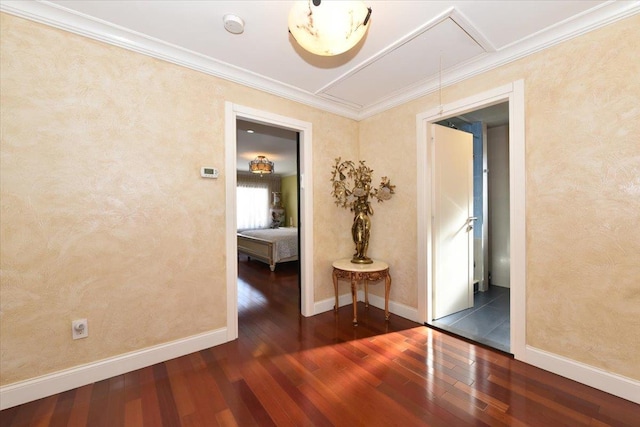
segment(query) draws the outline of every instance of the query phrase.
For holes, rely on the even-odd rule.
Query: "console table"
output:
[[[385,279],[385,319],[389,321],[389,296],[391,284],[391,278],[388,264],[382,261],[378,261],[374,260],[372,264],[362,264],[352,263],[349,258],[344,258],[333,262],[333,281],[335,293],[335,305],[334,309],[337,313],[338,307],[338,279],[346,279],[350,280],[353,303],[353,324],[357,326],[357,286],[360,281],[364,281],[365,297],[365,306],[368,307],[368,283]]]

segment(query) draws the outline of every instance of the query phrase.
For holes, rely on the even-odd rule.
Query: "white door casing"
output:
[[[433,230],[433,273],[434,277],[433,294],[433,317],[437,319],[473,307],[473,139],[473,134],[438,125],[433,123],[431,169],[433,173],[433,208],[432,212]]]
[[[299,133],[299,147],[300,151],[299,162],[300,173],[299,177],[300,235],[299,261],[301,268],[301,315],[306,316],[314,316],[313,253],[313,217],[312,130],[311,123],[231,103],[225,102],[225,151],[226,225],[226,248],[227,260],[226,265],[227,303],[227,341],[238,338],[237,265],[236,206],[236,120],[241,119],[288,129]]]
[[[417,291],[418,303],[417,320],[424,323],[433,318],[432,237],[432,179],[429,167],[430,158],[433,154],[428,150],[432,124],[442,120],[503,102],[509,101],[509,116],[510,212],[510,223],[511,275],[510,279],[511,295],[510,307],[511,317],[511,353],[519,360],[526,359],[526,315],[525,208],[525,159],[524,80],[519,80],[514,82],[446,104],[441,105],[416,115],[417,205],[418,218],[417,237]]]

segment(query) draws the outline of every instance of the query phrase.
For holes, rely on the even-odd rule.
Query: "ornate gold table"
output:
[[[364,281],[365,297],[365,306],[368,307],[368,283],[385,279],[385,319],[389,321],[389,296],[391,284],[391,278],[388,264],[382,261],[378,261],[374,260],[372,264],[361,264],[351,263],[350,258],[344,258],[333,262],[333,281],[335,293],[335,304],[334,309],[337,313],[338,307],[338,279],[346,279],[350,280],[353,303],[353,323],[357,326],[357,286],[360,281]]]

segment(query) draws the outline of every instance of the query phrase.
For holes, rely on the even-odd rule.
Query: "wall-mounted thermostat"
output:
[[[201,177],[208,178],[218,178],[219,173],[217,169],[212,167],[202,167],[201,170]]]

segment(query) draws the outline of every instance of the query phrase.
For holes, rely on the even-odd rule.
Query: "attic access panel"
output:
[[[371,63],[326,88],[322,93],[335,100],[364,107],[380,102],[395,92],[438,75],[440,68],[440,57],[442,53],[442,70],[446,69],[462,63],[486,52],[484,48],[473,39],[455,22],[451,18],[447,18],[435,25]]]

